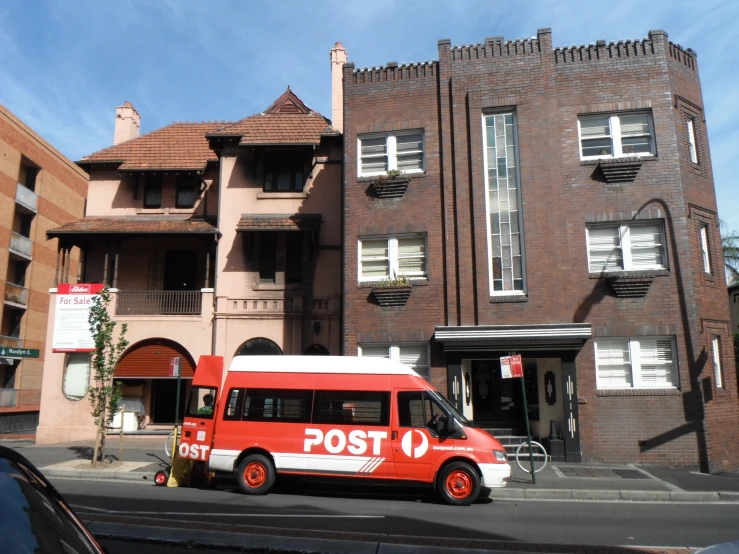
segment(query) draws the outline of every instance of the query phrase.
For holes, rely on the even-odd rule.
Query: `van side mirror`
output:
[[[440,435],[447,435],[451,434],[453,427],[448,417],[442,414],[436,421],[436,432]]]

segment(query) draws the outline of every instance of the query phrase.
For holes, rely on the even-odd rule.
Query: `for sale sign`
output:
[[[501,376],[503,379],[523,377],[523,372],[522,359],[520,355],[515,355],[511,356],[500,357],[501,372]]]
[[[55,315],[52,343],[52,352],[90,352],[94,350],[94,343],[90,332],[89,315],[94,296],[104,288],[104,284],[59,284],[57,288]]]

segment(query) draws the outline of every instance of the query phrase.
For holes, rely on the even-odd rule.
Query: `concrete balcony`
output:
[[[29,213],[37,214],[38,195],[27,187],[20,183],[17,183],[15,200],[19,207],[21,207],[21,211],[25,211]]]
[[[23,348],[23,339],[18,337],[12,337],[0,335],[0,349],[5,348]]]
[[[29,238],[15,232],[12,232],[10,242],[10,251],[15,254],[25,259],[30,261],[32,257],[33,245],[33,241]]]
[[[10,302],[14,305],[23,307],[27,306],[28,296],[28,289],[19,285],[14,284],[10,282],[6,283],[4,298],[6,302]]]

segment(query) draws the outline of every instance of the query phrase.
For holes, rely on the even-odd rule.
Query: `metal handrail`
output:
[[[202,291],[118,291],[116,315],[201,315]]]

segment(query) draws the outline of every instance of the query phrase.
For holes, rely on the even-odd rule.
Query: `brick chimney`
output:
[[[336,43],[334,47],[330,52],[331,66],[332,90],[332,126],[339,131],[343,133],[343,86],[342,69],[347,60],[347,53],[340,41]]]
[[[140,115],[130,102],[126,101],[123,105],[116,108],[116,113],[114,139],[114,145],[138,137],[140,133]]]

